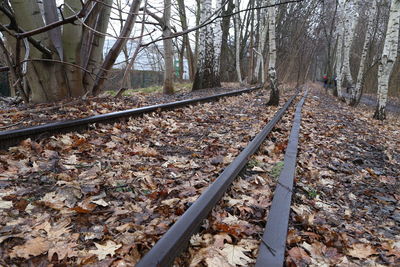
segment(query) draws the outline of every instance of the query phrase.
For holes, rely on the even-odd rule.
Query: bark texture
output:
[[[165,69],[164,76],[163,93],[169,95],[174,93],[174,89],[173,82],[174,77],[173,48],[172,39],[163,39],[164,53],[164,57]],[[169,37],[171,34],[171,25],[170,21],[171,17],[171,0],[164,0],[164,5],[163,28],[163,37]]]
[[[375,119],[382,120],[386,119],[386,108],[388,93],[389,81],[397,55],[399,32],[400,6],[400,0],[392,0],[390,10],[389,20],[387,28],[386,36],[383,50],[378,70],[378,103],[375,112],[373,116]]]
[[[376,16],[376,2],[377,1],[373,0],[371,2],[371,7],[369,11],[367,11],[368,19],[366,33],[364,41],[363,48],[361,56],[360,64],[358,72],[356,84],[354,90],[352,90],[351,98],[350,101],[350,105],[354,106],[358,104],[358,102],[361,97],[361,89],[363,85],[365,68],[366,64],[366,61],[368,53],[368,49],[371,41],[372,33],[372,29],[373,22]]]
[[[217,66],[213,63],[218,59],[215,59],[216,54],[214,48],[215,43],[214,38],[215,38],[213,29],[214,25],[209,24],[208,26],[202,27],[200,31],[199,42],[198,66],[193,84],[192,90],[204,89],[207,88],[220,87],[219,70],[217,73]],[[202,22],[211,15],[211,0],[202,0],[201,5],[201,17],[200,21]]]
[[[262,9],[260,16],[260,22],[264,21],[264,23],[260,23],[259,30],[258,50],[257,55],[257,59],[255,67],[254,75],[257,80],[259,79],[260,72],[261,70],[261,83],[263,84],[265,83],[264,62],[264,55],[265,45],[268,29],[268,22],[265,21],[266,14],[265,9]]]
[[[19,75],[15,79],[23,82],[23,88],[28,100],[35,103],[56,101],[71,97],[83,96],[88,92],[95,94],[99,93],[102,87],[108,71],[113,65],[118,55],[126,43],[126,38],[118,39],[103,62],[103,50],[106,32],[108,27],[113,0],[94,1],[64,0],[62,13],[63,17],[59,16],[56,0],[37,1],[11,0],[8,8],[8,1],[0,0],[2,11],[0,17],[2,26],[12,23],[11,29],[17,31],[30,31],[37,30],[53,23],[63,22],[59,20],[67,18],[68,23],[60,25],[16,42],[14,37],[9,34],[3,34],[4,44],[10,55],[15,55],[15,62],[16,66],[13,75]],[[131,1],[130,11],[133,15],[128,16],[122,30],[121,37],[129,36],[135,21],[141,0]]]
[[[234,18],[235,20],[235,56],[236,68],[237,78],[239,83],[242,84],[242,78],[240,64],[240,35],[241,37],[240,30],[240,14],[238,11],[240,10],[239,1],[240,0],[235,0],[235,11],[238,12],[235,16]]]
[[[269,102],[268,101],[267,105],[279,106],[279,92],[277,76],[276,67],[277,52],[276,49],[276,33],[275,35],[276,27],[276,8],[277,7],[273,6],[268,8],[268,13],[269,45],[269,61],[268,72],[271,90]],[[276,0],[269,0],[267,4],[272,5],[276,3]]]
[[[343,53],[344,31],[344,2],[343,0],[339,0],[338,8],[337,21],[337,41],[336,62],[336,75],[337,85],[335,91],[335,95],[337,94],[338,98],[342,100],[343,99],[342,88],[342,82],[343,78],[342,74],[343,68]]]
[[[344,29],[344,36],[343,41],[344,39],[343,48],[343,60],[342,77],[345,81],[345,85],[351,93],[353,89],[354,85],[353,79],[351,74],[350,63],[350,57],[351,47],[353,42],[354,36],[354,29],[356,22],[356,16],[354,10],[354,0],[347,0],[345,6],[344,25],[343,23]]]

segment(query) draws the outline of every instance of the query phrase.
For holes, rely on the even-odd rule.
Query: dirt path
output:
[[[305,103],[296,188],[293,206],[292,220],[288,238],[288,265],[294,263],[298,266],[321,266],[325,264],[339,266],[394,266],[400,264],[400,143],[400,122],[393,119],[382,122],[371,119],[373,111],[365,109],[353,109],[320,91],[316,88]]]

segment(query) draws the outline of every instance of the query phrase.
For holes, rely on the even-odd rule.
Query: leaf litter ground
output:
[[[170,102],[193,98],[197,98],[232,91],[238,90],[238,88],[230,87],[207,89],[192,91],[185,91],[186,89],[173,95],[165,95],[161,93],[132,92],[130,96],[124,96],[117,98],[105,94],[100,97],[93,97],[84,99],[66,100],[55,103],[35,104],[26,105],[20,104],[16,106],[8,104],[2,106],[0,101],[0,130],[7,130],[43,124],[58,121],[74,119],[129,109]],[[226,84],[229,86],[235,86],[232,84]]]
[[[396,266],[400,265],[400,153],[400,124],[398,114],[391,114],[389,120],[382,122],[371,119],[374,110],[363,108],[352,108],[315,88],[313,95],[308,98],[304,107],[296,183],[296,191],[293,201],[291,220],[287,243],[287,266]]]
[[[395,117],[383,123],[371,119],[372,111],[366,108],[354,109],[321,92],[319,87],[314,86],[313,91],[307,100],[303,110],[303,122],[299,152],[297,177],[287,244],[286,266],[395,266],[400,264],[399,192],[400,148],[400,123]],[[291,124],[292,115],[286,115],[258,152],[252,159],[228,192],[203,224],[198,234],[192,237],[189,248],[175,263],[176,266],[218,266],[222,267],[243,266],[254,266],[276,183],[282,166],[283,157]]]
[[[265,108],[266,99],[261,91],[234,97],[225,98],[215,102],[192,106],[158,114],[153,114],[112,125],[97,125],[87,132],[58,135],[43,140],[39,143],[29,140],[23,141],[20,145],[0,154],[0,204],[1,218],[0,243],[1,264],[9,266],[22,266],[46,264],[59,264],[68,266],[76,264],[133,265],[159,238],[196,199],[199,195],[238,154],[276,112],[277,108]]]
[[[1,224],[0,251],[3,264],[16,266],[32,264],[101,264],[105,266],[132,266],[186,209],[261,128],[276,110],[264,108],[265,99],[257,93],[253,93],[199,106],[191,107],[129,121],[127,125],[102,126],[84,134],[58,135],[39,144],[28,141],[4,154],[0,158],[3,170],[0,195]],[[297,180],[288,237],[286,265],[291,266],[383,266],[399,264],[400,251],[399,224],[399,121],[393,118],[383,123],[371,120],[371,110],[350,108],[315,89],[308,98],[304,107]],[[189,249],[176,262],[176,266],[250,266],[254,263],[273,192],[281,167],[292,115],[286,115],[225,196],[203,224],[200,233],[192,238]]]

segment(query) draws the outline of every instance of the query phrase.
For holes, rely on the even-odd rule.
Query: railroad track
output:
[[[263,99],[255,99],[256,93],[235,98],[235,105],[229,105],[230,101],[221,101],[214,104],[207,103],[199,109],[185,108],[159,114],[155,113],[128,122],[94,128],[82,134],[71,133],[55,136],[37,143],[27,141],[2,158],[3,163],[10,162],[0,186],[6,187],[9,192],[22,186],[25,190],[19,198],[32,199],[36,211],[48,214],[47,210],[42,207],[53,207],[50,198],[72,196],[73,204],[64,203],[56,207],[60,210],[59,215],[68,222],[71,215],[62,216],[60,211],[73,209],[82,218],[91,218],[101,225],[108,219],[108,213],[114,209],[101,206],[87,207],[85,203],[93,199],[103,198],[112,205],[116,204],[127,212],[115,216],[115,221],[106,223],[112,233],[121,233],[112,239],[119,244],[127,244],[120,238],[125,235],[130,244],[144,244],[136,250],[143,256],[142,250],[150,247],[158,238],[160,233],[165,233],[171,224],[175,222],[170,231],[185,218],[195,222],[187,228],[183,225],[186,236],[175,243],[170,250],[155,254],[156,262],[144,262],[151,254],[144,256],[138,266],[167,266],[173,263],[174,259],[186,246],[190,237],[199,227],[202,221],[228,188],[232,182],[264,139],[285,114],[287,110],[298,94],[292,96],[273,118],[274,107],[266,110]],[[221,152],[232,146],[232,150],[225,155],[231,162],[230,153],[238,154],[262,126],[262,122],[272,119],[235,160],[221,175],[214,184],[218,184],[222,191],[216,190],[215,186],[207,190],[200,198],[213,203],[204,210],[198,210],[192,207],[199,207],[198,201],[192,203],[207,185],[210,180],[214,181],[214,170],[210,169],[211,157],[215,155],[217,144],[226,144],[218,147]],[[70,225],[72,232],[79,231],[81,239],[86,237],[87,227],[73,220]],[[182,149],[189,147],[184,151],[180,151],[181,156],[189,152],[190,163],[185,161],[182,168],[177,150],[170,151],[169,147]],[[130,200],[122,202],[114,194],[125,188],[130,190],[135,194],[127,194]],[[179,202],[168,207],[163,202],[168,197],[168,201],[179,197]],[[83,193],[79,196],[71,195],[70,190],[77,190]],[[180,215],[188,208],[194,212],[190,215]],[[217,127],[219,120],[225,120],[225,127]],[[158,135],[150,134],[153,128],[158,129]],[[221,139],[225,133],[228,137],[229,143]],[[161,221],[156,219],[162,214],[167,217]],[[139,216],[143,214],[153,214],[150,218]],[[146,234],[140,236],[134,235],[145,230]],[[76,179],[73,186],[69,185],[72,178]],[[19,217],[24,218],[29,215],[23,212]],[[193,189],[188,192],[185,182]],[[31,162],[34,169],[27,171]],[[163,210],[152,210],[155,205]],[[189,217],[199,214],[194,221]],[[229,110],[220,109],[228,104]],[[52,217],[59,211],[52,210]],[[240,128],[236,125],[235,121],[240,121]],[[130,228],[131,232],[126,232],[125,226]],[[275,248],[274,244],[266,243],[270,247]],[[226,131],[237,134],[229,136]],[[198,144],[193,140],[204,140]],[[175,188],[172,192],[164,188]],[[37,195],[32,192],[41,189]],[[164,141],[163,135],[171,144]],[[174,192],[183,189],[184,193]],[[275,129],[273,135],[281,130]],[[141,157],[146,160],[137,162]],[[249,104],[243,107],[243,101]],[[223,163],[214,163],[220,167]],[[64,242],[76,242],[68,239]],[[172,237],[179,237],[176,232]],[[289,123],[288,116],[284,120]],[[135,205],[132,211],[131,203]],[[32,233],[28,233],[27,240]],[[56,182],[61,178],[61,183]]]
[[[136,266],[140,267],[155,266],[171,266],[174,261],[187,246],[192,235],[197,232],[203,221],[223,196],[232,183],[247,163],[251,155],[255,153],[267,136],[281,119],[298,94],[296,92],[275,115],[251,142],[206,190],[201,195],[190,207],[161,238],[145,256],[140,261]],[[297,104],[290,136],[284,159],[284,165],[277,183],[273,201],[268,218],[264,234],[261,240],[256,266],[282,266],[284,261],[285,248],[292,191],[296,165],[297,148],[301,121],[301,110],[307,94],[307,91],[302,98]]]
[[[64,133],[84,130],[89,128],[89,126],[95,123],[112,123],[119,120],[131,117],[136,117],[153,112],[160,111],[170,110],[199,103],[213,101],[226,97],[239,95],[244,93],[248,93],[261,88],[260,86],[251,88],[230,92],[209,96],[172,102],[163,104],[154,105],[138,108],[92,116],[80,119],[69,120],[24,128],[2,131],[0,133],[0,149],[6,149],[12,146],[18,145],[20,141],[29,138],[36,141],[58,133]]]

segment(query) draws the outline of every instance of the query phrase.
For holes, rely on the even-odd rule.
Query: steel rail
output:
[[[172,102],[169,103],[153,105],[139,108],[125,110],[98,115],[91,116],[84,118],[51,123],[47,124],[30,127],[4,131],[0,132],[0,149],[6,149],[11,146],[17,145],[21,141],[28,138],[36,138],[37,140],[50,135],[58,133],[63,133],[87,129],[91,123],[112,123],[119,119],[130,117],[135,117],[160,110],[169,110],[193,104],[204,102],[217,100],[223,97],[234,96],[239,95],[244,93],[248,93],[261,88],[260,86],[246,89],[209,96]]]
[[[283,266],[286,246],[286,242],[290,209],[293,186],[296,168],[298,145],[301,122],[301,117],[302,107],[308,92],[306,91],[303,97],[297,105],[293,122],[293,124],[284,158],[284,166],[280,174],[279,180],[277,184],[264,233],[261,241],[255,267],[275,266],[273,267]]]
[[[290,105],[298,94],[297,91],[274,116],[249,144],[221,174],[200,196],[190,207],[171,227],[145,256],[137,263],[136,267],[163,266],[172,266],[174,260],[187,245],[191,237],[198,229],[202,222],[217,203],[223,196],[230,185],[248,161],[250,156],[257,150],[266,137],[280,120]]]

